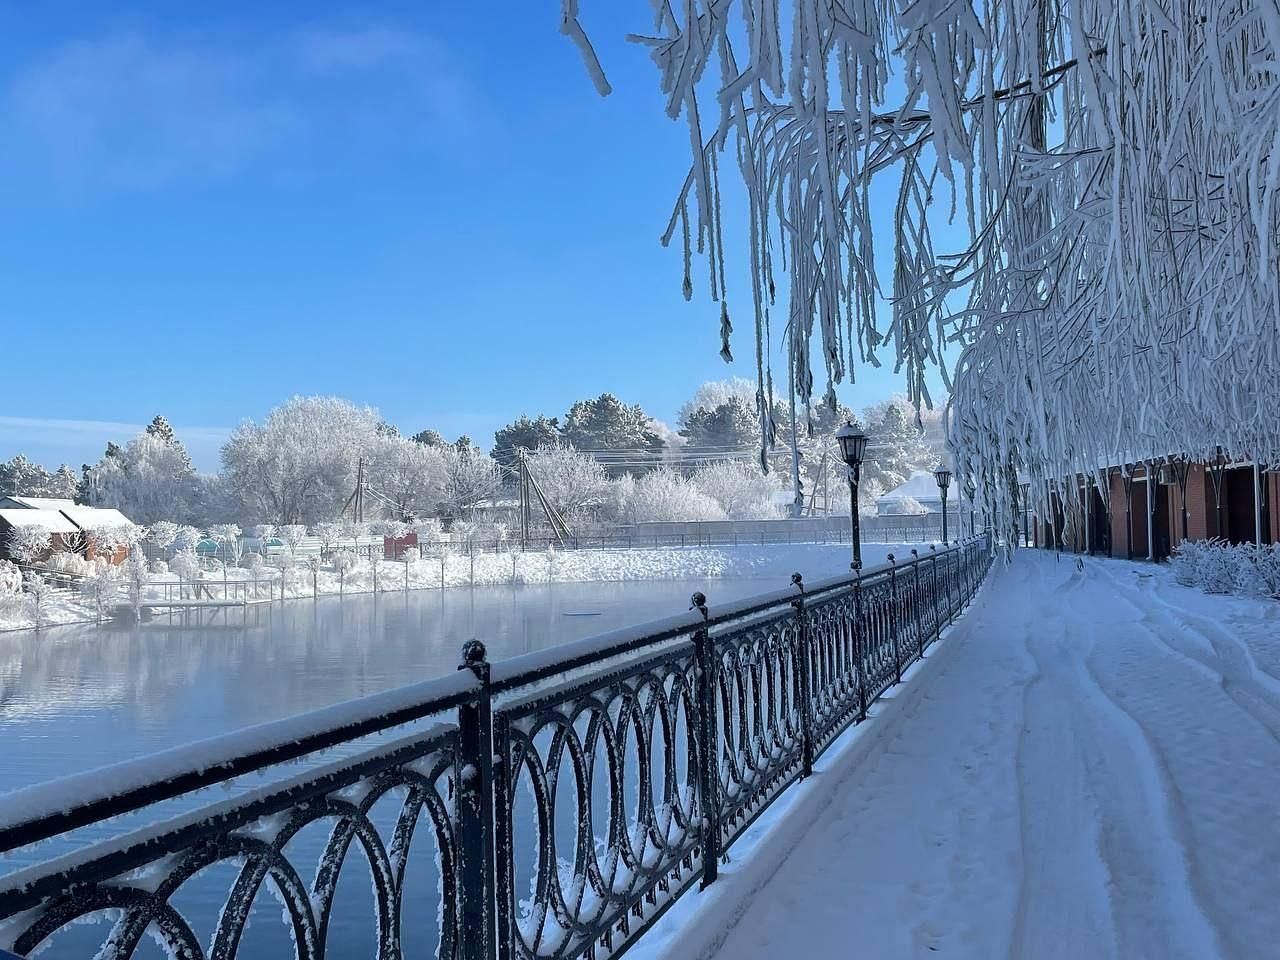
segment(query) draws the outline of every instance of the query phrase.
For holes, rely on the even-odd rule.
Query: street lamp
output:
[[[860,477],[860,466],[864,457],[868,440],[867,436],[848,421],[836,431],[836,439],[842,458],[849,468],[849,479],[851,503],[852,567],[855,572],[861,569],[860,535],[857,496]]]
[[[942,543],[946,545],[948,537],[947,528],[947,501],[948,489],[952,476],[951,470],[941,465],[934,472],[934,477],[941,494],[942,514]]]

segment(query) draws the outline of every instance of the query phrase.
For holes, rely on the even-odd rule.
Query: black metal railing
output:
[[[697,593],[690,614],[490,665],[479,642],[467,643],[459,673],[0,798],[0,898],[0,946],[24,955],[46,944],[52,956],[94,956],[105,941],[113,958],[131,958],[146,936],[181,958],[415,956],[484,960],[613,956],[636,940],[678,896],[715,880],[722,857],[778,794],[811,771],[816,758],[918,659],[975,594],[991,564],[991,547],[985,537],[811,586],[796,575],[789,590],[715,610]],[[341,882],[357,860],[367,872],[368,917],[343,926]],[[286,947],[272,951],[245,944],[251,919],[255,937],[274,922]],[[372,938],[358,951],[343,936]]]

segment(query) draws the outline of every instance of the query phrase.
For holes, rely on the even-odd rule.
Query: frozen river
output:
[[[712,606],[787,587],[790,572],[799,568],[809,582],[845,572],[847,546],[781,548],[750,576],[676,580],[543,584],[325,597],[228,612],[207,611],[186,624],[163,617],[141,625],[70,626],[0,635],[0,740],[4,745],[0,776],[0,806],[9,791],[455,671],[462,642],[474,637],[486,642],[492,661],[687,611],[693,591],[706,592]],[[331,956],[373,956],[373,905],[368,868],[355,861],[343,871],[327,937]],[[173,901],[207,944],[236,872],[224,864],[191,879]],[[252,928],[238,955],[247,960],[292,955],[278,905],[268,892],[260,892],[252,908]],[[106,921],[70,926],[54,939],[51,956],[93,956],[111,927]],[[434,917],[440,899],[431,861],[415,858],[406,884],[422,917]],[[290,841],[290,859],[299,864],[316,864],[327,837],[325,823],[316,823]],[[433,956],[435,925],[416,921],[404,930],[406,956]],[[0,874],[64,850],[62,840],[0,860]],[[864,549],[867,563],[881,562],[889,546]],[[139,958],[162,957],[155,945],[145,941]],[[87,830],[85,840],[107,837],[110,827]],[[517,842],[531,827],[521,820],[516,824]]]
[[[793,557],[779,557],[776,575],[657,582],[565,583],[331,597],[272,604],[248,611],[208,612],[185,624],[162,617],[141,625],[70,626],[0,635],[0,738],[6,746],[0,767],[0,793],[451,672],[457,667],[461,643],[473,637],[485,641],[491,661],[686,611],[692,591],[705,591],[713,605],[784,588]],[[809,578],[839,573],[842,549],[814,547]]]

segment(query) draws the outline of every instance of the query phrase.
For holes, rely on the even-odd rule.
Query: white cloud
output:
[[[474,116],[484,115],[477,92],[441,43],[427,34],[383,26],[344,29],[315,28],[217,43],[135,30],[71,42],[47,51],[11,74],[0,95],[0,119],[6,131],[6,161],[24,167],[23,181],[42,177],[73,193],[153,190],[180,181],[204,181],[235,175],[254,165],[271,165],[276,173],[292,175],[343,149],[398,149],[408,140],[420,143],[454,139]]]

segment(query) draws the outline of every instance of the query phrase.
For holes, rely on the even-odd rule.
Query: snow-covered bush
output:
[[[344,592],[346,579],[358,566],[359,560],[354,551],[344,549],[336,552],[333,556],[332,561],[339,578],[339,593]]]
[[[22,576],[18,566],[7,560],[0,559],[0,596],[6,595],[10,596],[20,594],[22,589]]]
[[[94,564],[77,554],[67,551],[59,551],[52,554],[42,563],[43,567],[51,571],[77,576],[88,576],[93,574],[95,570]]]
[[[774,519],[781,515],[773,496],[782,489],[776,474],[765,474],[754,462],[742,460],[728,460],[706,466],[693,475],[693,485],[699,491],[715,500],[729,519]]]
[[[33,571],[26,571],[24,575],[24,584],[30,616],[38,628],[45,623],[48,605],[52,597],[53,587],[43,576]]]
[[[257,553],[250,553],[245,562],[246,567],[257,576],[265,566],[265,561],[261,555]]]
[[[636,480],[630,492],[629,500],[623,507],[623,514],[630,522],[663,521],[700,521],[725,519],[725,511],[716,500],[701,491],[697,486],[666,467],[661,467]]]
[[[1177,582],[1189,586],[1197,586],[1209,593],[1223,594],[1234,593],[1250,596],[1280,598],[1280,544],[1261,546],[1249,543],[1233,545],[1220,539],[1205,541],[1187,541],[1176,547],[1170,562]]]
[[[150,573],[153,575],[167,575],[170,571],[169,564],[163,560],[153,560],[150,565]]]

